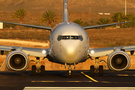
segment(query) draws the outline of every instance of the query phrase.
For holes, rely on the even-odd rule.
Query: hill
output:
[[[118,12],[119,11],[124,12],[124,8],[125,0],[68,0],[69,6],[69,11],[73,12],[77,11],[75,12],[112,12],[110,13],[114,12]],[[19,8],[24,8],[30,11],[45,11],[49,9],[52,10],[56,11],[60,11],[60,12],[62,11],[63,1],[64,0],[0,0],[0,11],[13,11]],[[135,9],[135,0],[127,0],[127,2],[128,12],[129,12],[133,13]]]
[[[40,20],[41,16],[45,11],[50,10],[54,11],[55,12],[57,17],[57,21],[52,24],[52,27],[56,25],[58,23],[62,22],[63,12],[63,0],[0,0],[0,21],[17,22],[18,24],[19,20],[15,18],[12,18],[11,16],[15,10],[22,8],[26,9],[29,13],[29,15],[25,18],[23,23],[27,24],[40,25],[38,24],[42,25],[39,20]],[[95,25],[99,18],[108,17],[106,18],[111,18],[112,14],[118,12],[122,12],[124,13],[125,0],[89,0],[68,0],[69,16],[69,20],[72,22],[77,19],[81,19],[80,18],[85,22],[90,23],[91,20],[95,21],[94,22]],[[127,11],[128,15],[130,13],[134,15],[135,15],[134,10],[135,12],[135,0],[127,0]],[[111,15],[100,15],[97,13],[111,13]],[[46,22],[45,24],[47,25]]]

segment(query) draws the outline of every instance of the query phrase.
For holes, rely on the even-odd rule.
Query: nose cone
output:
[[[62,60],[67,63],[74,63],[78,62],[79,58],[80,58],[80,54],[79,49],[80,51],[79,45],[80,47],[79,42],[80,41],[73,41],[67,42],[67,41],[62,43],[64,44],[61,46],[63,46],[62,49]]]
[[[65,50],[66,55],[68,59],[73,59],[75,56],[76,51],[77,53],[77,48],[73,46],[68,46]]]

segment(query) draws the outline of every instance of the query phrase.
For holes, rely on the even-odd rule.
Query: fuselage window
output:
[[[74,40],[78,40],[83,41],[83,37],[81,35],[79,36],[65,36],[59,35],[57,39],[58,41],[63,40],[70,40],[68,39]]]

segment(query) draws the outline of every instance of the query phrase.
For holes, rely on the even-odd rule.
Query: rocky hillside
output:
[[[124,8],[125,0],[68,0],[69,6],[69,11],[74,12],[74,11],[79,12],[97,12],[95,13],[100,12],[117,12],[119,11],[124,12]],[[58,11],[62,12],[63,0],[0,0],[0,11],[13,11],[19,8],[24,8],[30,11],[41,11],[50,9],[51,10]],[[135,0],[127,0],[128,13],[129,12],[134,12],[135,8]]]

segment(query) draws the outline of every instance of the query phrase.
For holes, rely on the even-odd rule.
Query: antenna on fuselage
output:
[[[68,0],[63,0],[63,22],[69,22],[68,13]]]

